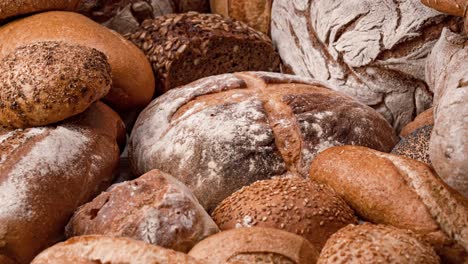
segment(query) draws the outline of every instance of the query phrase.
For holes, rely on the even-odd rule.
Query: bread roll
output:
[[[0,254],[19,263],[29,263],[37,253],[63,238],[64,227],[76,208],[90,200],[102,190],[109,186],[112,180],[114,170],[118,165],[119,149],[115,137],[109,136],[113,129],[106,133],[102,133],[98,123],[103,123],[115,124],[109,128],[117,128],[122,121],[118,118],[111,120],[103,119],[116,116],[109,107],[92,107],[88,110],[93,113],[83,113],[83,120],[80,115],[72,121],[48,127],[40,127],[0,133],[0,206]],[[98,117],[98,109],[105,109],[109,114]],[[86,118],[91,114],[95,119]]]
[[[407,136],[402,139],[393,149],[391,153],[394,154],[403,156],[426,163],[426,164],[431,165],[429,154],[429,142],[433,126],[429,125],[417,129],[413,132]]]
[[[410,264],[415,263],[436,264],[440,263],[440,259],[436,254],[431,246],[417,239],[413,232],[399,229],[390,226],[380,225],[362,224],[364,225],[350,225],[340,230],[329,239],[321,253],[317,262],[318,264],[335,263],[347,263],[351,264],[366,263],[389,263]]]
[[[341,228],[349,224],[357,224],[357,220],[352,209],[327,186],[320,185],[312,181],[293,176],[282,178],[277,178],[256,182],[234,193],[219,204],[212,214],[213,218],[222,231],[240,227],[268,227],[280,229],[302,236],[310,241],[319,251],[330,236]]]
[[[65,43],[52,41],[53,42],[39,42],[27,45],[16,49],[0,61],[0,126],[12,128],[22,128],[47,125],[60,121],[83,112],[94,102],[105,96],[111,88],[111,69],[104,54],[94,49]]]
[[[0,39],[7,40],[0,43],[0,59],[12,52],[18,47],[41,41],[62,41],[70,44],[81,45],[97,49],[106,55],[112,70],[112,88],[105,100],[113,107],[120,109],[126,109],[143,107],[151,101],[154,91],[154,77],[150,65],[142,52],[136,47],[118,34],[108,29],[79,14],[67,12],[48,12],[35,15],[12,22],[0,28]]]
[[[278,71],[280,60],[271,42],[266,35],[256,31],[241,22],[223,18],[219,15],[211,14],[200,14],[192,12],[189,13],[168,15],[145,21],[140,28],[132,34],[126,36],[143,50],[151,62],[157,79],[159,92],[161,93],[204,77],[231,72],[264,70],[269,71]]]
[[[445,29],[427,61],[426,70],[427,80],[434,93],[434,126],[429,145],[429,152],[430,158],[435,169],[442,179],[452,187],[468,198],[468,37],[459,35],[451,32],[447,29]]]
[[[67,237],[94,234],[99,234],[115,236],[122,236],[144,241],[151,244],[184,252],[188,252],[197,242],[219,231],[217,226],[189,190],[181,183],[171,176],[160,171],[153,170],[135,180],[126,182],[111,186],[107,192],[102,193],[91,202],[84,205],[77,210],[67,226]]]
[[[189,253],[190,256],[194,257],[207,264],[232,263],[246,264],[281,263],[308,264],[316,263],[319,251],[315,248],[305,239],[297,235],[277,229],[254,227],[252,228],[242,228],[225,231],[209,237],[196,245]]]
[[[213,13],[216,13],[239,20],[244,22],[250,26],[266,34],[270,33],[271,12],[272,0],[239,0],[235,1],[225,0],[210,0],[211,8]]]
[[[421,0],[422,3],[437,10],[451,15],[458,16],[462,17],[467,9],[468,7],[468,1],[466,0]]]
[[[130,161],[135,175],[141,175],[153,169],[160,169],[176,177],[189,187],[201,203],[209,212],[215,208],[218,203],[235,191],[255,181],[290,173],[298,173],[306,177],[311,161],[317,153],[331,146],[349,144],[363,145],[384,151],[390,151],[397,139],[389,124],[374,110],[346,96],[331,90],[323,83],[290,75],[261,72],[245,72],[208,77],[169,92],[155,100],[142,112],[133,129],[129,144]]]
[[[74,237],[64,242],[59,243],[45,250],[34,259],[31,264],[66,264],[70,263],[87,264],[101,263],[118,264],[122,263],[143,264],[155,263],[174,264],[202,264],[199,261],[182,253],[160,247],[155,246],[139,241],[127,238],[95,235]]]
[[[55,10],[67,10],[71,11],[77,8],[80,2],[83,2],[87,0],[49,0],[45,1],[41,0],[2,0],[0,3],[0,20],[16,16],[33,13],[44,11]]]
[[[411,121],[415,116],[431,106],[432,95],[424,81],[424,66],[426,58],[443,28],[449,27],[460,32],[463,25],[460,18],[444,15],[421,4],[419,0],[394,1],[384,0],[285,0],[281,1],[273,1],[271,31],[272,38],[284,63],[289,65],[296,74],[329,82],[337,89],[376,109],[398,130]]]
[[[433,109],[432,107],[419,114],[412,122],[408,123],[405,127],[404,126],[400,133],[400,137],[405,137],[412,133],[416,130],[422,127],[427,126],[433,126],[434,122],[434,118]]]

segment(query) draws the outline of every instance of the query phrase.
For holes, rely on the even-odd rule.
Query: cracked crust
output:
[[[191,189],[204,207],[210,211],[221,201],[235,191],[255,181],[269,178],[287,173],[297,173],[305,177],[309,169],[310,163],[317,153],[331,146],[351,144],[362,145],[388,152],[397,143],[397,138],[387,121],[372,109],[346,96],[331,90],[323,83],[290,75],[260,72],[243,72],[209,77],[170,91],[152,102],[141,114],[132,132],[129,147],[131,166],[137,176],[156,168],[169,173],[183,182]]]
[[[422,5],[418,0],[395,1],[389,0],[310,0],[304,1],[288,0],[286,1],[274,1],[272,11],[272,38],[283,60],[298,75],[310,77],[329,82],[337,89],[376,109],[398,130],[408,123],[419,113],[430,107],[432,100],[432,95],[424,81],[424,66],[425,60],[443,27],[450,27],[458,32],[461,28],[461,19],[443,15]]]

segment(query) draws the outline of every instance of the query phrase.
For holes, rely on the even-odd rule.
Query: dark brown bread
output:
[[[104,54],[96,50],[82,46],[69,44],[62,42],[38,42],[18,48],[4,58],[0,60],[0,126],[11,128],[22,128],[52,124],[83,112],[93,103],[106,95],[111,87],[111,69]]]
[[[67,226],[66,231],[68,237],[73,236],[96,234],[125,237],[141,240],[148,243],[184,252],[188,252],[195,244],[206,237],[219,231],[217,226],[189,190],[181,183],[171,176],[160,171],[153,170],[135,180],[111,186],[107,191],[102,193],[92,201],[84,205],[77,210]]]
[[[56,10],[66,10],[70,11],[74,10],[78,6],[80,2],[90,0],[46,0],[48,1],[40,0],[2,0],[0,3],[0,21],[4,19],[16,16],[39,12],[43,11]]]
[[[211,236],[197,244],[189,253],[189,255],[198,259],[204,263],[209,264],[231,263],[248,264],[280,263],[291,264],[311,264],[316,263],[319,252],[310,242],[300,236],[280,230],[269,228],[253,227],[251,228],[241,228],[225,231]]]
[[[340,230],[329,239],[321,253],[317,263],[320,264],[342,264],[377,263],[389,263],[410,264],[414,263],[427,264],[436,264],[440,263],[440,259],[430,245],[418,240],[416,234],[410,231],[395,228],[391,226],[379,225],[374,225],[366,223],[362,225],[350,225]]]
[[[244,23],[213,14],[201,14],[194,12],[180,14],[173,14],[159,17],[153,20],[146,20],[141,27],[132,34],[126,36],[143,50],[152,64],[157,79],[159,92],[164,92],[176,87],[187,84],[204,77],[225,73],[244,71],[278,71],[280,60],[271,42],[267,36],[249,27]]]
[[[413,121],[409,123],[404,127],[403,128],[400,133],[400,137],[405,137],[414,132],[415,130],[428,125],[432,126],[434,123],[434,111],[432,107],[419,114],[416,117]]]
[[[155,100],[142,112],[133,129],[129,144],[130,161],[136,175],[141,175],[153,169],[159,169],[171,174],[188,186],[206,209],[213,210],[219,202],[240,188],[256,181],[290,173],[297,173],[307,177],[311,160],[321,151],[332,146],[348,144],[363,145],[383,151],[390,151],[397,142],[397,138],[387,121],[371,108],[361,104],[349,97],[329,89],[327,85],[319,82],[290,75],[261,72],[245,72],[208,77],[167,93]]]
[[[210,5],[209,0],[173,0],[174,3],[176,7],[176,12],[181,13],[189,12],[190,11],[194,11],[202,13],[209,13],[210,11]]]
[[[0,199],[2,203],[0,207],[0,254],[10,258],[22,264],[29,263],[34,256],[42,250],[60,240],[64,237],[64,227],[76,208],[91,199],[101,191],[109,186],[112,181],[114,171],[118,164],[119,150],[116,140],[122,136],[113,137],[109,135],[120,132],[112,128],[122,127],[122,122],[114,112],[107,106],[92,106],[84,115],[82,120],[79,115],[72,121],[54,126],[9,131],[0,133]],[[102,122],[114,125],[104,134],[100,127]],[[97,110],[104,110],[110,113],[100,117]],[[95,117],[93,119],[87,118],[87,114]],[[116,117],[110,121],[103,119]]]
[[[394,154],[403,156],[426,163],[426,164],[431,165],[429,154],[429,143],[433,126],[429,125],[417,129],[413,132],[402,139],[393,149],[391,153]]]
[[[277,178],[256,182],[234,193],[219,204],[212,214],[213,218],[221,230],[231,229],[241,227],[267,227],[281,229],[302,236],[310,241],[319,251],[330,236],[341,228],[349,224],[357,224],[357,219],[352,209],[328,187],[296,176]]]

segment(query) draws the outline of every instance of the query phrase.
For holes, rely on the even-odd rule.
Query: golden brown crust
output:
[[[259,254],[261,258],[265,254],[274,254],[274,258],[282,257],[291,261],[286,263],[304,264],[315,263],[320,252],[305,239],[294,234],[276,229],[268,228],[253,227],[251,228],[241,228],[224,231],[215,235],[211,236],[197,244],[189,253],[190,256],[194,257],[207,264],[230,263],[238,263],[234,260],[239,257],[245,258]],[[254,261],[252,264],[263,263]]]
[[[3,26],[0,30],[0,39],[10,39],[15,41],[3,41],[0,46],[0,58],[4,57],[18,47],[41,41],[60,41],[94,48],[104,53],[107,57],[112,70],[112,78],[113,87],[105,99],[111,106],[121,109],[125,109],[143,107],[151,101],[154,91],[154,78],[150,64],[144,55],[138,48],[118,34],[106,28],[79,14],[68,12],[46,12],[15,21]]]
[[[464,14],[467,9],[468,5],[468,1],[466,0],[421,0],[422,3],[441,12],[443,12],[451,15],[463,17]]]
[[[434,117],[433,108],[431,107],[418,115],[413,121],[409,123],[401,130],[400,135],[401,137],[405,137],[412,133],[417,129],[423,127],[423,126],[432,125],[434,124]]]
[[[0,20],[16,16],[44,11],[53,10],[66,10],[73,11],[82,0],[49,0],[45,1],[39,0],[2,0],[0,3]]]

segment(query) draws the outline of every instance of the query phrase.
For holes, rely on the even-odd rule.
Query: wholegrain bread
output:
[[[393,149],[391,153],[394,154],[403,156],[426,163],[426,164],[431,165],[429,154],[429,143],[433,126],[429,125],[417,129],[413,132],[400,140],[400,141]]]

